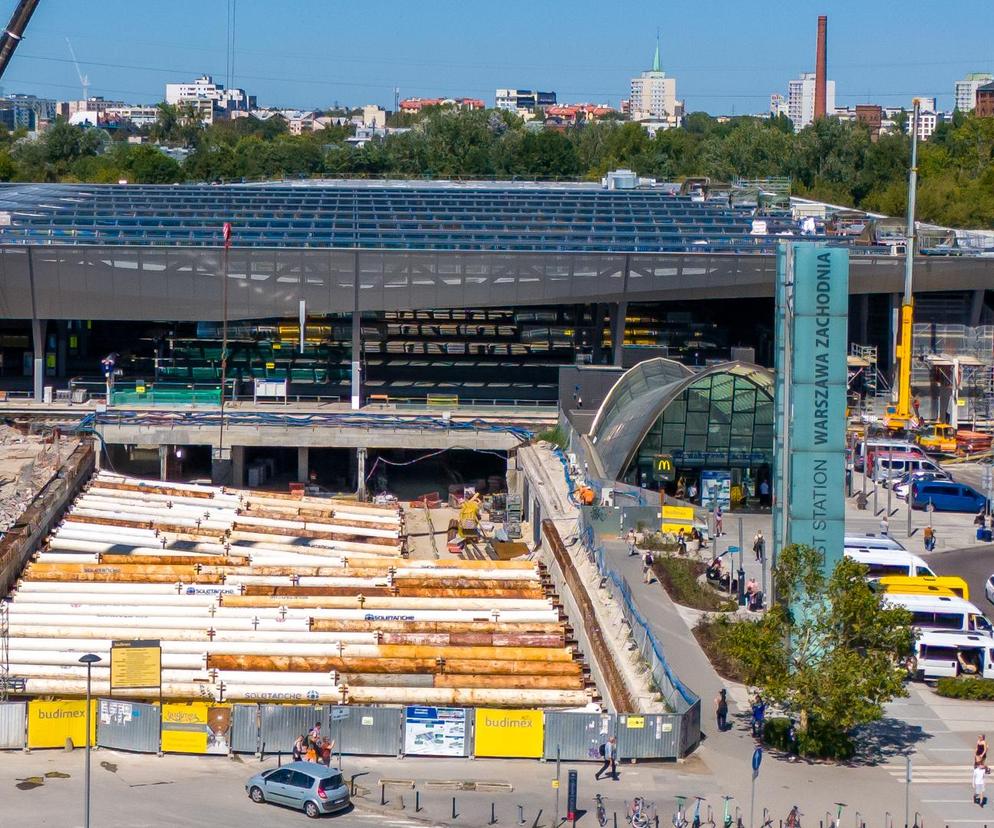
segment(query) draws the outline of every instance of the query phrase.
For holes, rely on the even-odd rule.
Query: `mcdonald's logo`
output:
[[[673,481],[675,472],[675,467],[673,461],[672,455],[668,454],[656,455],[654,459],[653,470],[653,476],[656,482],[668,483]]]

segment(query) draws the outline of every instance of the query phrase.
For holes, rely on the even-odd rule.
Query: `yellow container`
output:
[[[900,594],[925,594],[950,595],[969,600],[969,588],[967,583],[964,579],[954,576],[921,576],[917,577],[903,576],[887,576],[874,580],[884,592]]]

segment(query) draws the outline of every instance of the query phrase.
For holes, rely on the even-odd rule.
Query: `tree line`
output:
[[[598,179],[609,170],[623,167],[663,181],[705,175],[716,181],[789,175],[793,194],[898,216],[905,211],[911,140],[904,134],[882,135],[875,141],[865,125],[824,118],[795,134],[789,119],[747,117],[718,119],[701,112],[688,115],[682,128],[658,132],[651,138],[639,124],[607,120],[561,128],[540,128],[506,112],[431,109],[408,121],[411,131],[356,146],[347,141],[354,129],[341,125],[295,136],[278,115],[264,121],[250,117],[201,125],[193,112],[162,104],[156,124],[140,131],[72,127],[61,120],[35,140],[21,132],[0,132],[0,181],[35,181],[160,183],[327,176],[462,178]],[[994,227],[994,120],[956,113],[952,122],[940,125],[930,140],[920,146],[918,212],[921,220],[958,227]],[[187,149],[181,161],[160,150],[158,146]],[[146,143],[125,140],[138,134]]]

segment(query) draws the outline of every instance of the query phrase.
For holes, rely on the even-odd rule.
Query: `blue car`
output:
[[[952,481],[930,480],[915,480],[911,488],[911,508],[922,510],[927,509],[930,502],[935,511],[975,513],[986,508],[987,502],[986,497],[968,485]]]
[[[300,761],[263,771],[251,777],[245,785],[246,792],[253,801],[260,804],[266,802],[284,805],[304,811],[307,816],[313,818],[343,810],[350,806],[350,794],[340,771],[312,762]]]

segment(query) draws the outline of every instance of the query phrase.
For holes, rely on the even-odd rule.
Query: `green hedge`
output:
[[[694,627],[693,632],[698,643],[713,665],[717,673],[726,679],[740,683],[744,681],[741,664],[735,658],[728,654],[725,644],[725,637],[734,623],[751,623],[749,622],[734,622],[725,616],[703,616]]]
[[[705,565],[699,561],[672,557],[661,556],[656,558],[653,564],[653,572],[674,602],[699,610],[714,612],[734,611],[737,607],[737,602],[723,597],[713,589],[699,581],[705,570]]]
[[[839,760],[843,761],[851,759],[855,753],[855,746],[851,738],[846,734],[836,732],[810,722],[806,733],[797,732],[797,745],[790,744],[788,738],[789,722],[787,718],[780,717],[767,719],[764,726],[763,743],[769,747],[808,758]]]
[[[946,677],[938,679],[936,691],[941,696],[960,699],[990,701],[994,701],[994,680],[978,678],[954,678]]]

